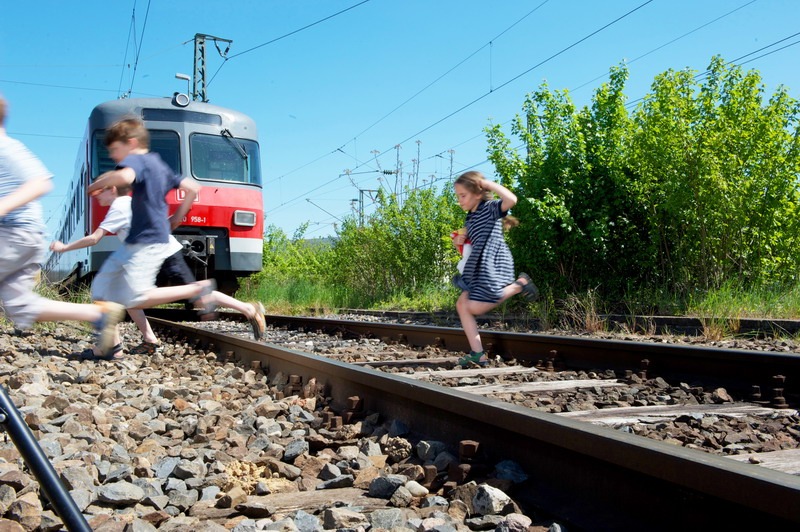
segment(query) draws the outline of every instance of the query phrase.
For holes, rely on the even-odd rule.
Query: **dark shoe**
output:
[[[254,339],[257,341],[261,339],[265,333],[266,328],[265,317],[265,310],[263,304],[257,301],[248,303],[254,307],[255,313],[253,317],[248,319],[251,326]]]
[[[117,344],[107,351],[100,354],[95,354],[94,359],[97,360],[101,360],[110,361],[122,358],[122,353],[123,349],[121,344]]]
[[[144,341],[138,345],[129,350],[129,354],[146,355],[152,355],[158,352],[161,348],[161,343],[156,343]]]
[[[213,297],[210,297],[213,291],[215,291],[217,286],[214,279],[209,279],[209,284],[202,285],[202,290],[200,294],[188,300],[196,309],[199,317],[202,321],[207,321],[216,317],[216,302]]]
[[[116,347],[113,343],[117,324],[125,317],[125,308],[121,305],[116,303],[105,301],[100,301],[95,304],[101,308],[102,315],[99,320],[94,323],[96,342],[97,349],[102,356],[107,356]]]
[[[488,363],[488,359],[485,354],[484,351],[478,352],[471,351],[470,354],[465,356],[458,359],[458,365],[462,367],[467,367],[473,364],[480,366],[486,366]]]
[[[518,285],[522,288],[520,294],[525,299],[530,302],[537,300],[539,296],[539,292],[538,289],[529,276],[525,273],[520,273],[519,278],[525,280],[524,284],[517,280],[513,282]]]

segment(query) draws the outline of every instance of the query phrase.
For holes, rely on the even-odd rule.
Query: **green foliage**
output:
[[[434,188],[407,189],[401,194],[389,194],[382,190],[378,192],[376,212],[361,225],[353,218],[345,219],[332,252],[331,280],[336,284],[347,287],[375,300],[395,295],[409,296],[431,286],[439,286],[451,276],[456,257],[448,234],[463,224],[463,216],[457,219],[453,205],[453,195],[448,191],[439,194]]]
[[[519,154],[499,126],[487,129],[490,158],[505,183],[513,184],[520,201],[513,211],[522,224],[511,233],[512,251],[520,268],[534,272],[537,282],[552,287],[555,294],[578,293],[596,288],[609,301],[627,294],[666,290],[679,297],[720,286],[732,278],[745,287],[768,283],[796,283],[800,228],[797,214],[800,128],[800,108],[782,87],[766,102],[759,73],[728,66],[715,57],[702,84],[692,71],[669,71],[655,78],[651,92],[629,115],[623,92],[627,72],[624,67],[611,69],[610,79],[595,92],[591,105],[577,111],[566,91],[551,91],[545,84],[523,102],[523,116],[515,119],[510,132],[524,141],[525,155]]]
[[[265,229],[263,270],[242,283],[239,293],[240,297],[256,297],[272,308],[287,304],[318,307],[368,307],[388,301],[406,301],[420,298],[431,306],[445,298],[455,300],[456,294],[448,284],[458,258],[449,237],[451,231],[463,225],[464,219],[450,188],[440,192],[432,188],[404,190],[402,194],[389,194],[382,190],[378,194],[376,211],[361,225],[354,217],[346,218],[336,238],[329,242],[312,244],[302,238],[307,227],[303,227],[291,238],[274,225]]]

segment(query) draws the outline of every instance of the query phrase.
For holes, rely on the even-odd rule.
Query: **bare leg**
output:
[[[136,307],[141,309],[148,308],[162,304],[193,298],[200,295],[205,287],[210,286],[211,281],[206,280],[181,286],[155,288],[147,292],[145,300]],[[213,292],[208,297],[214,297]]]
[[[92,304],[84,304],[65,302],[52,300],[48,300],[48,303],[41,313],[37,316],[36,321],[41,322],[64,321],[75,321],[94,322],[101,318],[102,311],[99,306]]]
[[[482,344],[475,316],[487,313],[498,306],[498,305],[522,291],[522,287],[515,282],[504,287],[500,299],[495,303],[490,303],[474,301],[469,300],[469,292],[463,291],[459,297],[456,304],[457,311],[472,351],[478,352],[483,351]],[[525,281],[522,277],[517,280],[525,285]]]
[[[127,309],[127,311],[141,333],[145,342],[156,344],[160,342],[154,333],[148,320],[143,310],[141,309]]]
[[[461,321],[462,326],[467,337],[471,350],[477,352],[483,351],[482,344],[475,316],[482,314],[491,310],[497,306],[497,304],[472,301],[468,300],[469,292],[463,291],[456,303],[456,307]]]
[[[212,293],[219,307],[225,307],[240,312],[248,318],[252,318],[255,314],[256,310],[252,304],[243,302],[217,291],[212,292]]]

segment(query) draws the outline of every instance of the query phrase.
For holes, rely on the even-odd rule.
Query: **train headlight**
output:
[[[253,227],[256,225],[256,216],[255,212],[249,211],[236,210],[234,213],[234,219],[233,221],[235,225]]]

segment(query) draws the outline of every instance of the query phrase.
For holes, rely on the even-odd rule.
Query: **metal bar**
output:
[[[8,433],[23,459],[36,478],[41,489],[69,531],[91,532],[89,525],[64,486],[52,465],[42,450],[30,429],[21,416],[18,410],[7,393],[4,386],[0,385],[0,424]]]

